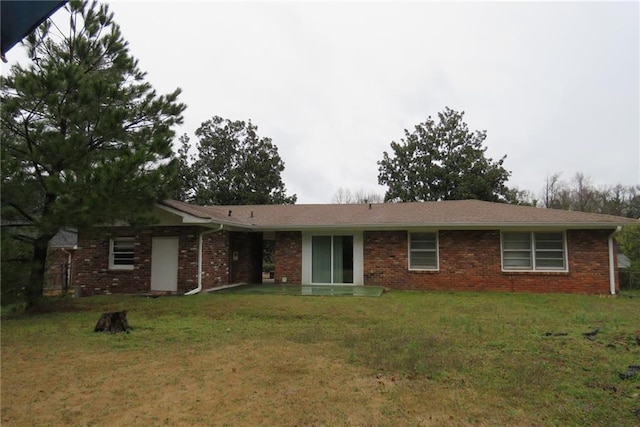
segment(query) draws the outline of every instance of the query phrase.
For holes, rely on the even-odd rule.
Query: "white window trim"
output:
[[[109,247],[109,270],[134,270],[134,264],[128,265],[114,265],[114,241],[129,241],[133,242],[136,240],[132,237],[117,237],[113,238],[110,238]],[[135,249],[134,252],[135,255]]]
[[[529,230],[515,230],[511,231],[501,231],[500,236],[500,244],[501,266],[502,272],[513,273],[564,273],[569,272],[568,261],[568,251],[566,231],[548,230],[537,230],[533,231]],[[564,268],[537,268],[536,263],[535,233],[561,233],[563,241],[563,258]],[[503,237],[505,233],[519,233],[525,232],[530,234],[530,240],[531,268],[505,268],[504,263],[504,239]]]
[[[408,271],[439,271],[439,235],[438,231],[408,231],[407,247],[408,255],[407,261]],[[435,234],[435,245],[436,263],[436,267],[424,268],[416,268],[411,266],[411,234]],[[428,250],[421,250],[426,252]]]

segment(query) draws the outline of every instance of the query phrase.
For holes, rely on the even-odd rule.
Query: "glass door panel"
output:
[[[331,257],[331,243],[332,239],[331,236],[312,236],[312,283],[331,283],[331,266],[332,262]]]
[[[353,283],[353,236],[312,236],[312,283]]]
[[[334,236],[333,239],[334,258],[333,273],[333,283],[353,283],[353,236]]]

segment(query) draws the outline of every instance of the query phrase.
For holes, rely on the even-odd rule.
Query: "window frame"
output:
[[[133,270],[135,265],[135,237],[114,237],[110,238],[109,245],[109,270]],[[131,251],[131,264],[115,264],[115,249],[117,242],[130,242],[132,250]]]
[[[568,262],[568,251],[566,230],[559,231],[555,230],[514,230],[512,231],[501,231],[500,247],[501,261],[501,267],[503,272],[514,273],[522,272],[527,273],[533,272],[564,273],[569,271]],[[529,267],[513,267],[505,266],[505,235],[517,233],[524,233],[528,234],[529,240],[529,245],[528,249],[511,249],[512,252],[529,252]],[[540,238],[536,236],[543,234],[557,234],[561,235],[562,249],[541,249],[537,247],[537,243]],[[562,257],[563,267],[539,267],[538,263],[544,259],[537,256],[540,253],[549,253],[551,252],[562,252]],[[546,258],[558,260],[560,258]]]
[[[407,265],[409,271],[439,271],[439,235],[438,231],[408,231],[407,246],[408,254]],[[412,264],[412,252],[435,253],[435,266],[425,267],[414,267]],[[418,234],[429,234],[434,236],[435,244],[435,249],[412,249],[412,243],[413,241],[412,236]]]

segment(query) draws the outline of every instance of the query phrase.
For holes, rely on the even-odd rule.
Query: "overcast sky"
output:
[[[110,1],[115,18],[152,85],[162,94],[182,87],[181,101],[187,104],[184,124],[176,133],[187,133],[195,144],[195,129],[214,114],[233,120],[251,120],[258,128],[259,135],[273,139],[286,166],[282,176],[289,194],[298,194],[298,203],[330,203],[338,188],[384,193],[385,189],[377,185],[378,159],[410,129],[448,107],[465,113],[465,121],[472,130],[487,130],[487,154],[495,160],[506,154],[505,167],[512,172],[509,185],[540,193],[546,176],[560,171],[568,181],[577,171],[588,175],[595,185],[640,185],[640,2],[543,2],[521,3],[491,2],[297,2],[131,1]]]

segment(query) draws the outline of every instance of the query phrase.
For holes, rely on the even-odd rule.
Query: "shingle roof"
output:
[[[49,244],[53,247],[71,248],[77,245],[78,237],[77,230],[73,229],[61,229],[52,239]]]
[[[635,220],[616,216],[497,203],[471,200],[407,203],[361,204],[255,205],[227,206],[199,206],[173,200],[167,200],[163,204],[176,210],[200,219],[208,219],[212,222],[259,229],[286,229],[343,227],[366,228],[422,227],[457,228],[482,227],[553,226],[597,228],[609,228],[639,222]]]

